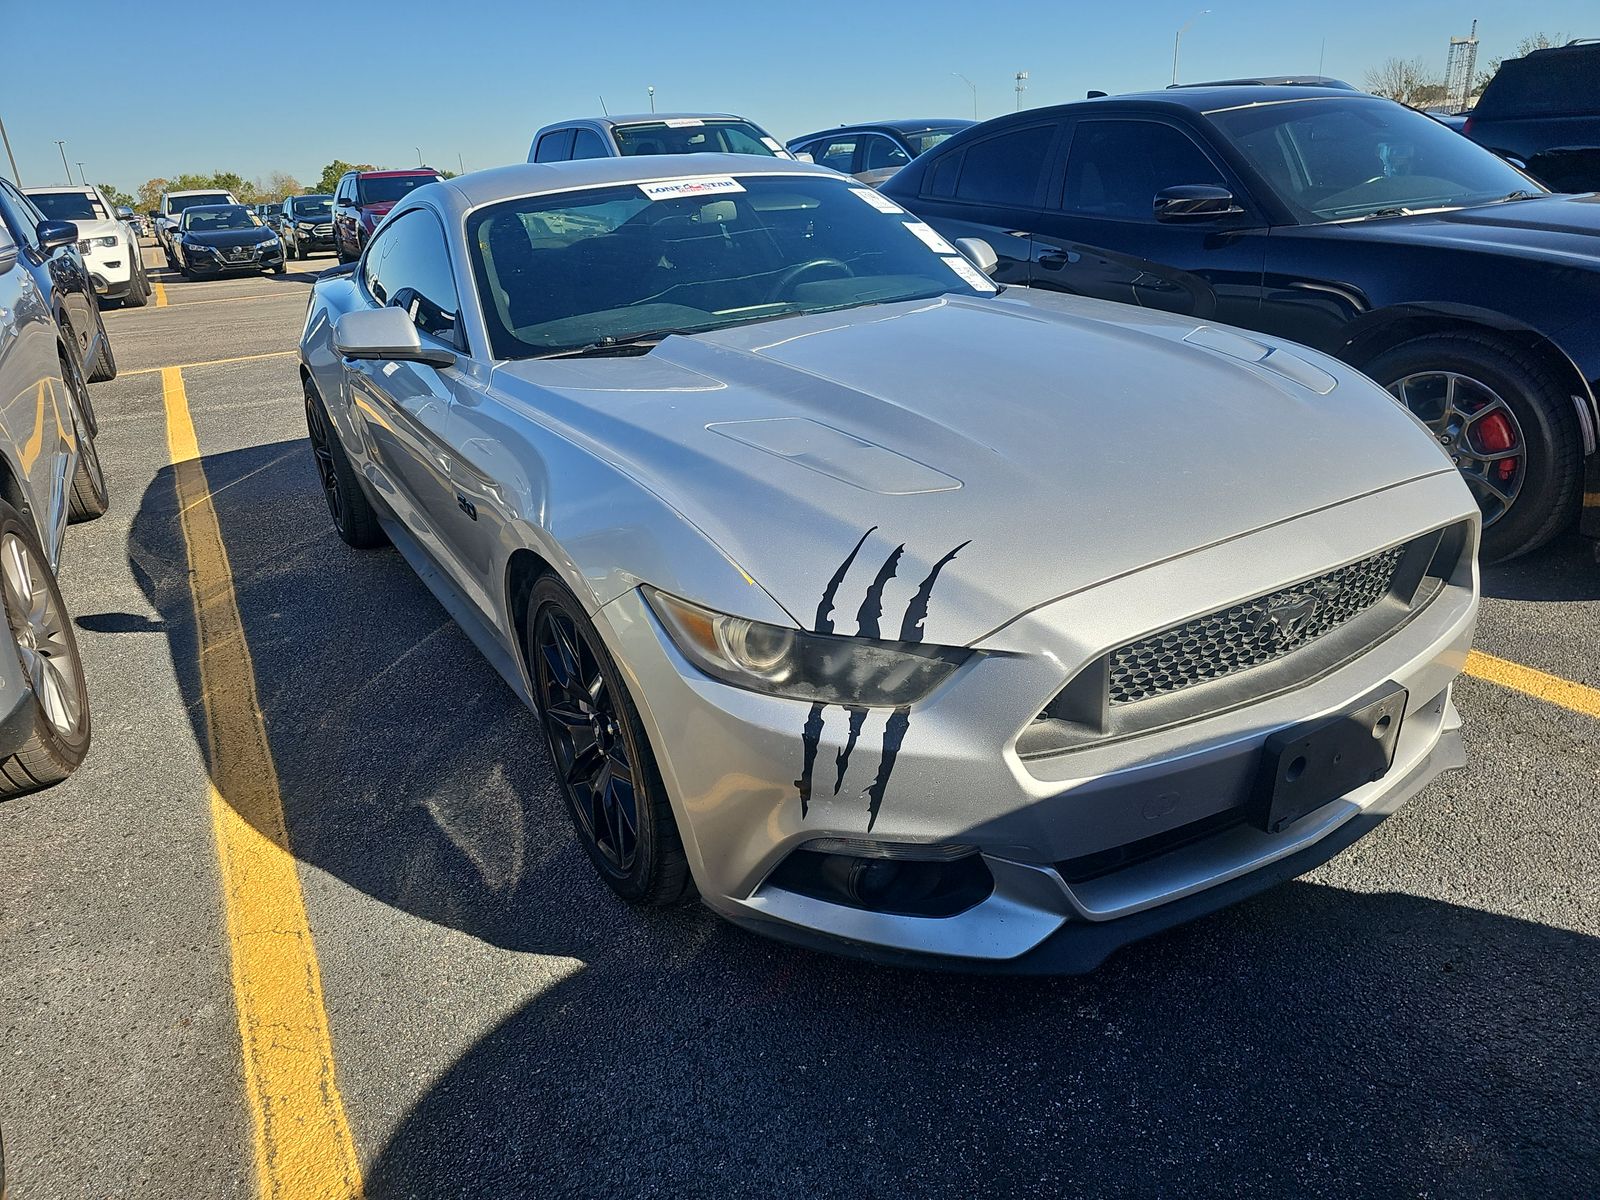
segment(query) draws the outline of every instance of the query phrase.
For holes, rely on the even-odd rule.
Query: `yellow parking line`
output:
[[[307,283],[301,285],[279,285],[283,290],[267,293],[193,300],[183,300],[170,306],[175,307],[190,307],[208,304],[279,300],[285,298],[298,298],[302,291],[309,291],[312,285]]]
[[[199,451],[180,367],[162,370],[168,439],[183,535],[188,555],[211,775],[210,802],[222,884],[247,1094],[254,1117],[258,1196],[275,1200],[341,1200],[362,1195],[363,1185],[352,1137],[339,1094],[318,965],[295,860],[291,852],[280,793],[227,554]]]
[[[1469,655],[1465,668],[1468,674],[1584,715],[1600,719],[1600,690],[1474,650]]]
[[[152,281],[152,288],[155,301],[155,306],[159,308],[168,306],[168,299],[164,285],[158,281]]]
[[[119,377],[158,373],[165,375],[167,371],[199,368],[243,362],[269,359],[297,355],[298,350],[284,350],[212,360],[206,360],[160,367],[143,368],[123,371],[119,371]]]

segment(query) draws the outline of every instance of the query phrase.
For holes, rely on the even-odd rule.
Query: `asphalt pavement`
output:
[[[1582,1196],[1600,1192],[1600,713],[1478,677],[1457,686],[1471,766],[1442,778],[1373,834],[1306,878],[1122,952],[1082,979],[985,978],[885,969],[765,942],[694,906],[641,914],[612,899],[574,841],[535,723],[394,551],[351,551],[332,533],[308,453],[294,356],[312,272],[333,264],[326,256],[279,276],[190,283],[158,269],[159,304],[106,314],[122,374],[94,390],[112,511],[70,532],[62,581],[86,657],[95,732],[90,759],[61,787],[0,806],[0,1109],[15,1200],[85,1197],[237,1197],[258,1195],[255,1130],[214,830],[212,762],[189,563],[169,443],[172,365],[181,378],[223,542],[320,975],[334,1070],[368,1197],[673,1196]],[[1486,574],[1480,650],[1591,689],[1600,688],[1600,565],[1574,540]]]

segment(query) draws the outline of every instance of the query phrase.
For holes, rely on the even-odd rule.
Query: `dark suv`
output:
[[[341,264],[350,262],[358,257],[372,233],[398,200],[414,188],[442,180],[442,176],[435,168],[424,168],[388,171],[349,171],[342,176],[334,193],[332,226],[333,248]]]
[[[1553,190],[1564,192],[1600,191],[1600,39],[1585,39],[1562,46],[1536,50],[1520,58],[1505,60],[1485,89],[1461,131],[1479,144],[1525,165],[1528,171]]]
[[[313,251],[334,249],[334,242],[332,221],[332,195],[317,194],[285,198],[276,224],[287,258],[304,259]]]

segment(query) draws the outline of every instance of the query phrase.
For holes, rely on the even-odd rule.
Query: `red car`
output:
[[[375,229],[398,200],[417,187],[442,180],[443,176],[433,168],[382,171],[349,171],[341,177],[335,192],[333,207],[333,230],[334,248],[341,264],[355,260]]]

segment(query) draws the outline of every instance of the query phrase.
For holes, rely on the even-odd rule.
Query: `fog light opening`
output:
[[[919,917],[951,917],[985,900],[993,889],[993,878],[977,849],[970,846],[913,846],[830,838],[814,840],[790,854],[769,879],[771,884],[812,898],[865,911]]]

